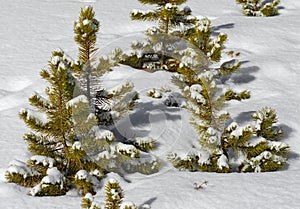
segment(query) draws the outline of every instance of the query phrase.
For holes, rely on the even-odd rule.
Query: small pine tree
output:
[[[266,1],[262,2],[261,0],[236,0],[237,3],[242,4],[242,6],[243,14],[247,16],[264,16],[268,17],[269,16],[273,16],[278,15],[278,6],[280,2],[280,0],[272,0],[272,2]]]
[[[191,67],[194,69],[200,69],[212,63],[216,64],[221,62],[225,47],[225,43],[227,40],[227,35],[223,33],[220,33],[215,36],[213,34],[213,28],[211,22],[208,18],[204,18],[200,19],[193,17],[195,19],[194,24],[189,27],[177,35],[181,37],[188,41],[188,48],[181,52],[182,59],[186,58],[194,60],[194,61],[188,65],[186,62],[185,67]],[[221,63],[218,68],[213,69],[219,72],[219,76],[232,74],[236,72],[240,68],[241,64],[238,60],[232,59]],[[183,61],[179,61],[176,66],[180,69],[179,63]]]
[[[138,208],[135,204],[130,202],[126,203],[123,203],[124,197],[123,191],[119,184],[120,183],[113,179],[110,179],[106,184],[104,188],[105,190],[105,203],[103,208],[108,209],[136,209]],[[81,205],[82,209],[99,209],[103,207],[101,207],[95,203],[92,194],[89,193],[85,195],[85,196],[82,200],[82,201]]]
[[[152,21],[158,21],[158,28],[154,27],[147,30],[146,33],[147,38],[145,42],[136,42],[132,43],[132,48],[134,51],[131,55],[127,57],[123,63],[138,68],[149,68],[153,70],[158,69],[165,69],[176,73],[184,53],[190,53],[190,48],[194,49],[194,51],[198,51],[192,59],[196,60],[200,63],[207,59],[206,62],[220,62],[224,48],[224,44],[227,39],[227,34],[221,33],[214,37],[210,19],[204,18],[200,19],[192,15],[192,10],[186,5],[182,10],[178,7],[186,1],[161,1],[163,2],[155,2],[158,5],[156,10],[145,11],[135,10],[131,11],[131,17],[133,20]],[[240,63],[236,60],[232,60],[222,64],[218,69],[224,73],[225,71],[229,74],[235,71],[240,67]],[[149,1],[149,4],[155,4],[153,1]],[[142,1],[142,3],[147,3],[148,1]]]
[[[173,82],[181,89],[184,96],[187,100],[187,107],[192,113],[191,123],[195,128],[199,135],[199,141],[203,150],[203,156],[197,160],[196,159],[189,161],[190,165],[186,167],[190,170],[197,170],[199,167],[195,169],[195,165],[199,166],[200,170],[222,172],[229,172],[230,168],[227,164],[228,158],[228,150],[222,136],[222,129],[230,117],[229,113],[222,111],[224,105],[227,100],[236,99],[236,98],[225,97],[228,91],[233,92],[229,90],[222,93],[217,86],[216,79],[216,75],[209,71],[197,73],[187,68],[188,70],[180,69],[181,74],[176,74],[173,78]],[[240,100],[243,94],[245,100],[250,97],[250,92],[244,91],[240,93],[234,92]],[[176,167],[181,167],[180,163],[176,164],[175,156],[170,156]]]
[[[112,54],[111,57],[100,57],[98,66],[94,68],[93,64],[95,60],[95,55],[98,49],[96,47],[97,33],[99,30],[99,21],[95,17],[95,13],[92,6],[88,6],[81,9],[78,20],[74,22],[74,32],[75,36],[74,39],[78,46],[78,56],[80,65],[73,72],[81,82],[79,83],[81,87],[86,88],[86,95],[90,104],[98,119],[98,125],[111,125],[125,115],[128,111],[133,109],[135,101],[139,98],[137,92],[133,91],[133,83],[127,82],[123,85],[118,86],[110,90],[107,90],[101,87],[101,76],[108,72],[112,66],[116,66],[118,63],[118,58],[121,53],[117,48]]]
[[[198,132],[200,145],[198,149],[192,150],[190,154],[183,158],[173,153],[168,156],[170,160],[176,168],[193,171],[203,170],[201,171],[226,172],[236,171],[247,172],[274,171],[282,169],[287,159],[287,155],[289,148],[286,144],[279,142],[274,142],[282,133],[280,129],[274,127],[273,124],[277,122],[277,116],[274,110],[269,108],[265,108],[254,115],[253,118],[257,124],[251,125],[241,128],[234,122],[228,126],[228,122],[231,118],[229,113],[223,111],[224,105],[227,101],[234,100],[241,101],[250,97],[250,91],[243,91],[239,93],[232,90],[222,91],[218,86],[219,73],[204,69],[200,70],[193,70],[188,68],[179,70],[180,74],[175,74],[172,81],[181,89],[184,96],[187,100],[187,108],[192,114],[191,123]]]
[[[275,110],[271,108],[265,107],[260,110],[251,116],[256,124],[253,129],[253,133],[254,139],[249,140],[245,146],[245,160],[240,164],[239,169],[242,172],[256,172],[275,171],[283,168],[286,163],[289,152],[289,146],[284,143],[279,141],[283,134],[282,130],[274,125],[278,120]]]
[[[158,22],[158,27],[151,28],[146,31],[147,41],[143,43],[139,42],[132,43],[132,48],[137,52],[131,55],[124,63],[138,68],[145,67],[150,67],[154,64],[153,68],[160,68],[164,67],[171,58],[173,43],[178,41],[178,37],[174,36],[174,31],[179,27],[183,25],[187,26],[193,23],[195,19],[188,18],[191,12],[190,7],[185,7],[182,9],[179,8],[180,5],[186,2],[186,0],[172,0],[162,1],[140,0],[138,1],[144,4],[156,5],[156,9],[147,11],[133,10],[130,15],[132,20],[147,21],[151,21]],[[143,53],[138,53],[140,51]]]
[[[88,114],[83,114],[81,108],[79,112],[83,117],[78,119],[86,125],[86,118],[90,118],[89,114],[97,116],[97,126],[85,126],[86,130],[76,129],[86,133],[84,136],[88,133],[89,137],[85,138],[81,140],[84,150],[103,168],[107,171],[122,172],[124,166],[127,171],[139,171],[145,173],[149,173],[156,172],[160,166],[157,159],[149,158],[152,160],[140,160],[146,156],[148,159],[150,154],[145,153],[139,149],[139,141],[132,144],[125,144],[120,142],[116,143],[114,135],[111,131],[107,130],[107,126],[112,126],[117,121],[124,117],[128,112],[134,108],[135,102],[138,98],[137,92],[133,90],[134,86],[131,82],[126,82],[125,84],[121,84],[111,89],[106,89],[98,86],[95,88],[90,84],[90,90],[94,89],[94,92],[87,91],[88,100],[91,108],[86,107]],[[88,84],[88,79],[92,78],[100,81],[101,76],[112,66],[116,66],[122,58],[122,50],[116,49],[107,57],[100,57],[98,68],[93,68],[91,64],[94,60],[94,56],[97,49],[95,46],[96,42],[96,34],[99,29],[99,25],[92,7],[90,6],[81,9],[78,21],[74,23],[75,40],[79,46],[79,63],[84,63],[79,65],[79,72],[76,67],[74,73],[80,80],[80,72],[85,68],[92,69],[88,74],[84,74]],[[141,164],[143,163],[142,169],[137,168],[136,165]],[[83,81],[80,85],[84,85]],[[131,165],[134,164],[134,169]]]
[[[78,134],[74,131],[75,123],[72,117],[72,101],[75,84],[75,80],[71,73],[72,69],[76,64],[71,60],[61,51],[54,51],[49,61],[49,69],[42,70],[40,74],[50,85],[46,89],[47,99],[36,93],[29,100],[30,104],[36,109],[25,109],[21,110],[19,116],[32,131],[24,135],[24,139],[28,146],[29,151],[35,155],[28,161],[28,165],[12,164],[5,174],[9,182],[13,182],[27,186],[36,186],[31,190],[30,194],[39,196],[48,195],[59,195],[64,194],[68,190],[74,176],[79,170],[84,169],[91,172],[97,169],[101,170],[96,163],[90,161],[85,152],[81,149]]]
[[[42,70],[40,74],[49,84],[45,91],[47,99],[36,93],[28,100],[35,109],[24,109],[20,111],[20,117],[32,131],[24,135],[24,139],[28,145],[28,149],[34,156],[26,163],[15,161],[11,163],[6,173],[7,180],[24,186],[33,187],[30,194],[39,196],[48,195],[61,195],[66,193],[69,188],[76,186],[83,195],[87,193],[94,193],[99,181],[106,172],[113,169],[119,172],[123,172],[122,166],[131,171],[131,163],[135,166],[133,172],[138,171],[145,173],[157,172],[159,165],[157,158],[143,159],[152,155],[139,151],[153,148],[154,141],[144,142],[137,142],[133,145],[114,141],[114,136],[112,132],[103,130],[98,126],[102,118],[92,112],[90,106],[92,101],[87,96],[81,94],[76,78],[83,66],[81,62],[74,62],[62,51],[54,51],[49,61],[49,69]],[[118,119],[132,109],[137,98],[136,92],[132,92],[133,86],[130,82],[110,90],[108,94],[114,99],[110,114],[113,119]],[[83,43],[87,43],[87,40],[77,37],[83,47],[79,47],[80,59],[89,62],[89,55],[95,52],[95,32],[99,29],[93,28],[98,25],[91,7],[81,9],[81,15],[75,27],[84,27],[78,33],[84,31],[90,36],[93,44],[85,48]],[[142,169],[136,168],[138,164],[142,164]],[[106,157],[106,152],[111,157]]]

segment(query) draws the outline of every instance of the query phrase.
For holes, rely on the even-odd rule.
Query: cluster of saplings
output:
[[[71,189],[76,188],[84,196],[82,208],[98,208],[92,201],[91,195],[95,194],[102,180],[108,172],[115,172],[121,174],[132,172],[151,174],[159,171],[161,161],[150,152],[156,147],[157,141],[151,138],[145,139],[117,139],[113,132],[114,123],[132,110],[139,97],[132,83],[127,82],[112,89],[106,89],[101,86],[101,76],[110,71],[112,66],[123,64],[136,68],[149,70],[153,72],[162,70],[172,72],[172,81],[180,90],[186,101],[184,106],[180,107],[188,109],[191,113],[191,123],[199,134],[198,145],[185,156],[180,157],[175,153],[169,153],[167,157],[174,166],[181,170],[217,172],[225,173],[232,172],[256,172],[275,171],[283,168],[286,163],[289,150],[289,146],[279,141],[283,133],[276,125],[278,119],[274,109],[267,107],[263,108],[252,115],[252,122],[242,126],[236,123],[224,109],[224,105],[233,100],[245,100],[250,98],[250,92],[246,90],[239,92],[229,89],[224,89],[224,78],[238,71],[242,63],[234,59],[221,62],[227,35],[213,31],[210,20],[206,18],[200,19],[192,15],[190,7],[180,7],[187,0],[139,0],[140,3],[155,5],[155,9],[146,11],[134,10],[130,13],[132,20],[155,21],[159,26],[147,29],[144,42],[133,42],[131,53],[126,54],[120,49],[116,49],[109,57],[101,57],[96,65],[95,59],[97,33],[99,29],[99,23],[91,6],[82,8],[78,20],[74,22],[74,38],[78,46],[78,58],[75,62],[61,50],[53,51],[49,60],[47,69],[43,69],[40,74],[49,84],[45,91],[45,96],[36,93],[28,99],[33,109],[24,109],[19,112],[20,117],[32,131],[23,136],[29,150],[33,155],[27,162],[12,161],[6,173],[7,181],[31,188],[29,193],[34,196],[63,195]],[[123,196],[117,181],[109,181],[105,187],[107,195],[105,208],[121,208]],[[178,104],[175,100],[167,103],[170,107]],[[133,203],[122,208],[137,208]],[[154,90],[151,96],[159,95]],[[250,1],[240,1],[248,5]]]

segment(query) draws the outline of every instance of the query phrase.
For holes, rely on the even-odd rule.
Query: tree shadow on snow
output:
[[[285,124],[280,124],[279,127],[283,130],[284,134],[284,138],[289,138],[291,134],[293,131],[294,130]]]
[[[224,24],[217,26],[213,26],[212,29],[213,31],[217,31],[221,29],[230,29],[234,27],[234,23],[226,23],[228,24]]]
[[[290,151],[290,152],[288,156],[289,159],[299,159],[300,157],[300,155],[297,153],[293,151]]]
[[[248,67],[241,67],[236,74],[228,75],[229,76],[224,76],[221,80],[222,83],[224,83],[230,80],[235,84],[244,84],[252,82],[254,79],[255,81],[255,76],[251,75],[254,73],[258,71],[259,71],[259,67],[255,66],[252,66]]]
[[[173,114],[171,113],[176,113],[180,111],[180,108],[170,108],[162,103],[156,104],[155,105],[152,101],[150,102],[140,103],[137,107],[137,111],[136,111],[130,115],[130,119],[131,119],[133,125],[136,126],[141,125],[148,124],[151,122],[156,123],[154,122],[159,122],[162,120],[172,120],[172,121],[181,119],[181,116],[178,114]],[[149,120],[152,113],[154,117],[151,117],[151,121]],[[155,114],[161,114],[162,118]]]
[[[235,119],[235,121],[239,124],[244,124],[244,123],[252,121],[251,118],[252,118],[251,116],[257,111],[249,111],[245,112],[241,112]]]
[[[156,104],[152,102],[142,102],[137,104],[134,112],[129,115],[129,116],[118,122],[112,130],[118,140],[125,140],[129,138],[140,137],[144,137],[149,136],[150,131],[149,127],[153,123],[157,123],[163,121],[170,121],[181,120],[181,115],[177,113],[182,109],[176,107],[170,108],[162,103]]]
[[[212,26],[212,35],[217,36],[219,34],[219,30],[224,29],[230,29],[234,27],[234,23],[226,23],[228,24],[224,24],[217,26]]]
[[[157,198],[158,197],[153,197],[155,198],[152,198],[146,201],[139,206],[138,209],[142,209],[145,208],[144,205],[148,205],[151,206],[151,205]]]

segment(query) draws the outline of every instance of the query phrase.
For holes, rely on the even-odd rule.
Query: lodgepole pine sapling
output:
[[[175,153],[168,155],[170,160],[176,168],[184,170],[196,171],[225,172],[239,171],[240,172],[253,172],[274,171],[284,168],[289,150],[289,146],[276,140],[280,138],[282,131],[274,126],[277,121],[277,116],[274,109],[268,108],[264,108],[253,115],[254,123],[243,127],[234,122],[228,123],[232,119],[229,113],[224,111],[224,104],[232,100],[236,100],[241,101],[250,97],[250,91],[236,92],[230,89],[225,91],[219,87],[220,83],[220,73],[216,71],[212,71],[204,66],[202,70],[200,69],[185,67],[185,63],[181,63],[181,67],[178,74],[173,75],[173,81],[181,90],[187,101],[187,108],[192,114],[191,119],[191,123],[195,128],[199,136],[199,147],[192,150],[187,156],[183,157],[179,156]]]
[[[95,13],[92,6],[88,6],[81,9],[78,20],[74,22],[74,39],[78,46],[79,68],[73,72],[80,81],[81,88],[86,88],[85,93],[91,106],[91,111],[95,112],[98,119],[98,124],[107,126],[113,124],[113,123],[126,115],[128,111],[133,109],[135,101],[139,98],[137,92],[133,91],[134,86],[131,82],[127,82],[123,85],[119,85],[112,89],[107,90],[101,86],[101,82],[100,80],[102,75],[109,71],[110,67],[117,65],[118,63],[112,63],[111,58],[101,57],[99,59],[99,63],[97,67],[94,66],[95,56],[98,49],[96,46],[97,34],[99,30],[99,21],[95,17]],[[116,57],[120,56],[121,51],[117,49],[112,53]]]
[[[188,25],[193,23],[194,19],[190,19],[189,16],[191,12],[190,8],[186,6],[182,9],[179,8],[180,5],[186,2],[186,0],[161,0],[157,1],[145,0],[139,0],[140,3],[145,4],[156,5],[156,9],[152,10],[145,11],[137,10],[132,10],[130,14],[132,20],[147,21],[158,22],[158,27],[149,28],[146,32],[147,40],[146,42],[136,42],[132,44],[132,48],[136,51],[136,54],[132,54],[125,63],[137,68],[147,67],[151,67],[151,64],[155,63],[153,67],[156,68],[166,68],[166,65],[170,59],[170,55],[172,52],[172,47],[174,43],[179,38],[173,35],[174,30],[182,25]],[[133,64],[135,60],[136,64]]]
[[[135,102],[138,98],[137,92],[133,90],[134,86],[130,81],[124,84],[120,84],[110,89],[102,88],[100,78],[107,71],[107,67],[117,64],[117,57],[121,56],[121,51],[116,49],[113,53],[116,60],[115,63],[110,63],[110,58],[100,57],[98,66],[94,68],[92,64],[95,59],[94,55],[97,51],[96,44],[97,33],[99,29],[99,23],[95,18],[93,7],[89,6],[81,9],[78,20],[74,24],[75,41],[79,46],[79,61],[81,70],[72,72],[80,78],[80,73],[84,73],[84,79],[88,86],[86,93],[90,106],[86,108],[91,114],[95,114],[97,118],[97,126],[90,127],[88,138],[81,140],[83,148],[95,162],[107,171],[123,172],[125,166],[130,172],[132,168],[131,164],[138,165],[143,164],[141,172],[148,173],[156,172],[158,165],[157,159],[150,158],[150,161],[141,159],[140,151],[137,147],[139,143],[129,144],[123,143],[116,139],[113,133],[106,129],[112,129],[115,122],[119,120],[134,108]],[[91,79],[98,80],[99,85],[92,85]],[[134,166],[134,171],[141,171],[138,167]],[[142,156],[146,155],[148,157],[149,154],[144,153]],[[83,87],[85,82],[80,82]],[[85,67],[89,71],[84,71]],[[151,167],[156,168],[151,170]],[[84,117],[82,120],[85,121]]]
[[[280,0],[265,1],[257,0],[236,0],[237,3],[242,5],[242,10],[244,15],[249,16],[264,16],[268,17],[269,16],[273,16],[278,15],[278,6],[280,2]]]
[[[9,182],[14,182],[18,184],[33,187],[29,193],[34,196],[55,195],[64,195],[73,184],[73,179],[78,171],[84,169],[91,173],[96,170],[101,171],[98,165],[90,160],[86,153],[81,149],[81,145],[79,141],[78,134],[74,131],[75,127],[75,123],[72,117],[73,111],[73,107],[69,104],[72,100],[75,84],[75,79],[71,73],[76,64],[66,56],[63,51],[54,51],[49,61],[49,67],[41,71],[41,77],[47,81],[49,85],[46,90],[47,99],[36,93],[28,99],[34,109],[21,109],[19,116],[32,131],[24,135],[24,140],[28,145],[28,149],[33,155],[26,164],[12,163],[5,174]],[[96,177],[99,180],[102,174]],[[18,177],[17,181],[15,177]]]
[[[81,205],[82,209],[98,209],[102,208],[109,209],[136,209],[138,208],[134,203],[130,202],[123,202],[124,198],[124,194],[122,189],[119,184],[119,182],[113,179],[110,179],[106,184],[104,188],[105,192],[105,197],[104,206],[102,207],[95,203],[92,194],[88,193],[83,199],[82,197],[82,201]]]
[[[179,67],[180,59],[182,59],[183,54],[191,48],[198,51],[200,51],[204,54],[198,52],[193,59],[200,60],[208,59],[207,61],[216,63],[220,62],[224,48],[224,44],[227,39],[227,35],[223,33],[215,35],[210,20],[206,18],[199,18],[192,15],[192,10],[186,5],[182,10],[178,7],[187,1],[140,1],[141,3],[148,4],[156,4],[158,9],[144,11],[136,10],[132,10],[131,17],[133,20],[152,21],[158,22],[158,27],[151,28],[147,29],[146,33],[147,39],[143,42],[136,42],[132,43],[132,48],[134,52],[128,57],[127,57],[123,63],[138,68],[149,68],[153,70],[161,69],[165,69],[169,71],[176,72]],[[223,73],[227,72],[229,74],[236,71],[240,67],[240,63],[236,60],[230,60],[221,64],[219,68]]]

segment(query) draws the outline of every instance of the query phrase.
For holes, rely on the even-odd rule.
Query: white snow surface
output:
[[[189,124],[190,115],[185,109],[165,107],[161,101],[144,96],[150,88],[158,88],[167,84],[172,90],[176,89],[170,82],[171,73],[162,72],[149,73],[122,66],[103,76],[104,86],[112,88],[128,80],[134,82],[135,90],[140,93],[140,99],[129,119],[125,118],[117,124],[118,131],[126,137],[153,137],[159,141],[159,147],[153,153],[164,161],[161,172],[152,175],[128,174],[120,184],[126,195],[126,200],[135,202],[139,207],[147,203],[151,208],[202,209],[300,209],[300,148],[299,144],[300,126],[299,120],[300,116],[299,104],[300,100],[300,58],[300,0],[281,0],[280,15],[268,18],[260,17],[249,18],[242,15],[241,6],[236,4],[234,0],[191,0],[187,1],[195,16],[207,17],[212,20],[215,32],[222,32],[228,35],[226,50],[240,52],[238,59],[244,63],[239,73],[229,78],[227,82],[232,89],[247,89],[251,91],[251,99],[243,102],[232,101],[226,108],[241,126],[249,123],[251,114],[261,107],[270,106],[277,110],[279,121],[285,132],[284,142],[290,145],[292,151],[286,169],[282,171],[265,173],[239,173],[223,174],[199,172],[181,172],[173,168],[166,160],[166,156],[169,152],[188,153],[192,146],[198,146],[198,138],[196,132]],[[1,0],[0,28],[0,122],[1,126],[0,141],[0,208],[45,209],[61,208],[66,209],[80,209],[81,197],[75,192],[70,191],[63,197],[32,197],[27,194],[29,189],[6,182],[4,175],[9,166],[9,162],[16,159],[26,162],[31,156],[21,136],[29,130],[18,117],[19,108],[29,108],[28,97],[35,91],[43,95],[46,84],[39,76],[40,70],[46,67],[51,51],[59,47],[75,59],[77,55],[77,47],[73,39],[73,22],[78,18],[80,7],[93,4],[98,19],[101,24],[98,39],[99,54],[105,54],[115,47],[120,47],[127,51],[133,39],[142,37],[143,32],[154,23],[131,21],[129,16],[131,9],[156,9],[151,6],[142,5],[136,0],[83,0],[29,0],[7,1]],[[100,188],[94,200],[101,202],[104,200],[104,189]],[[193,185],[207,180],[209,184],[203,189],[195,190]]]
[[[63,181],[64,177],[62,173],[55,167],[52,168],[48,168],[47,173],[46,171],[47,175],[48,176],[43,177],[42,181],[41,182],[41,183],[52,184],[59,184]]]

